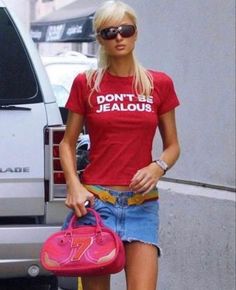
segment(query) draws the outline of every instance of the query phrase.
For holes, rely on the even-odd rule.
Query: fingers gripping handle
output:
[[[95,216],[96,224],[97,227],[99,227],[103,224],[100,216],[95,210],[91,208],[87,208],[87,211],[91,213]],[[79,218],[74,214],[69,223],[67,230],[69,230],[73,229],[77,219]]]

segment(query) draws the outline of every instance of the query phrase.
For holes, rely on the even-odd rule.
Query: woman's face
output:
[[[123,37],[119,32],[114,39],[103,39],[101,35],[98,35],[98,39],[99,43],[103,46],[107,54],[111,57],[117,57],[126,56],[130,54],[132,54],[132,52],[135,46],[135,42],[137,38],[137,31],[135,28],[135,31],[133,35],[129,37]],[[124,16],[122,20],[118,22],[116,21],[110,21],[104,24],[100,29],[100,31],[105,28],[114,27],[119,27],[122,25],[130,25],[134,26],[134,24],[128,16]]]

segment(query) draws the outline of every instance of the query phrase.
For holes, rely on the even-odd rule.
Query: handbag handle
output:
[[[99,214],[95,210],[91,208],[87,208],[87,211],[91,213],[95,216],[96,224],[95,223],[96,227],[96,231],[101,231],[101,226],[103,226],[103,223]],[[79,218],[74,214],[71,219],[68,226],[67,230],[70,230],[74,228],[73,225],[77,222],[75,221]]]

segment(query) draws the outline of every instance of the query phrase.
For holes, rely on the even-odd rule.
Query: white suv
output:
[[[41,245],[49,235],[60,229],[62,223],[67,212],[64,202],[66,191],[65,183],[58,153],[58,145],[63,136],[65,128],[63,124],[59,109],[46,73],[34,44],[29,35],[7,9],[2,0],[0,0],[0,137],[0,278],[38,277],[51,274],[42,269],[39,259]],[[30,290],[30,286],[24,289]]]

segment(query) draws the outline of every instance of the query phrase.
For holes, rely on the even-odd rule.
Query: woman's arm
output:
[[[69,112],[67,124],[65,132],[64,137],[60,144],[60,159],[63,170],[65,176],[67,187],[67,197],[65,203],[67,207],[74,209],[77,216],[82,216],[87,212],[84,204],[86,200],[89,200],[92,206],[93,200],[93,195],[84,188],[80,181],[77,173],[76,154],[76,145],[79,135],[82,130],[84,121],[84,117],[76,113]]]
[[[176,111],[172,110],[160,116],[159,123],[159,130],[162,138],[163,146],[163,151],[160,157],[160,159],[164,161],[168,166],[168,168],[172,167],[178,158],[180,153],[180,148],[178,140],[176,125],[175,116],[175,112]],[[145,194],[147,193],[155,187],[157,183],[160,178],[164,173],[163,169],[159,165],[153,162],[145,167],[137,171],[130,183],[130,187],[132,191]]]
[[[180,148],[178,139],[177,132],[175,117],[175,111],[173,110],[169,112],[160,116],[160,120],[159,129],[162,139],[163,145],[163,151],[160,157],[161,160],[163,160],[167,163],[169,168],[173,166],[177,160],[180,154]]]

